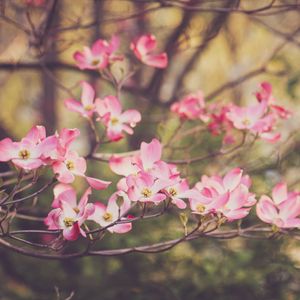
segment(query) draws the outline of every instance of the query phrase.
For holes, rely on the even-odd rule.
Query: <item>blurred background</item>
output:
[[[126,60],[113,64],[112,71],[117,76],[135,67],[137,71],[124,87],[121,98],[124,107],[138,109],[142,114],[142,122],[136,127],[134,135],[116,143],[100,146],[100,152],[119,152],[137,149],[142,141],[148,142],[155,136],[167,143],[178,128],[179,120],[169,112],[170,105],[187,93],[202,90],[208,102],[232,103],[243,105],[255,102],[254,93],[263,80],[273,84],[274,95],[278,102],[293,111],[293,117],[278,129],[283,135],[282,140],[274,146],[260,140],[250,148],[225,157],[217,157],[180,168],[192,185],[204,174],[222,173],[240,165],[253,179],[252,191],[258,194],[269,193],[274,185],[281,180],[286,180],[291,188],[300,188],[299,168],[300,164],[299,104],[300,90],[300,2],[295,0],[99,0],[0,0],[0,139],[8,136],[18,141],[35,124],[45,125],[49,135],[64,127],[80,129],[81,135],[74,147],[84,156],[89,152],[89,128],[85,120],[64,108],[63,100],[72,97],[80,98],[80,80],[87,80],[95,86],[99,97],[115,93],[113,87],[96,72],[77,69],[72,54],[100,38],[109,39],[115,33],[121,38],[120,52],[126,55]],[[88,257],[76,260],[53,261],[30,258],[0,248],[0,299],[118,299],[145,299],[233,300],[237,299],[288,300],[300,300],[300,243],[291,239],[282,237],[266,240],[215,240],[207,238],[180,244],[169,252],[156,254],[132,254],[116,257]],[[179,237],[183,231],[177,212],[175,208],[159,219],[137,222],[131,232],[125,235],[107,235],[99,244],[99,248],[106,249],[146,244]],[[193,134],[179,134],[164,153],[165,158],[187,158],[210,153],[222,146],[222,136],[214,137],[206,132],[193,130]],[[138,64],[129,49],[130,43],[135,37],[150,32],[157,36],[159,51],[166,51],[169,58],[168,69],[155,69]],[[47,216],[53,195],[50,191],[39,197],[38,205],[29,202],[20,208],[22,212],[32,212],[37,216]],[[116,182],[119,178],[113,174],[105,163],[90,161],[88,174]],[[43,224],[18,219],[14,226],[18,228],[44,228]],[[105,201],[114,190],[113,184],[107,191],[94,193],[92,199]],[[196,122],[186,122],[181,130],[191,130],[200,124]],[[83,193],[86,184],[79,180],[75,182],[79,193]],[[248,225],[258,221],[254,213],[243,222]],[[7,166],[1,166],[2,172]]]

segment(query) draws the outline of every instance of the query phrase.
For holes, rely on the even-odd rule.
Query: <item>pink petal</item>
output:
[[[88,199],[88,198],[92,192],[91,188],[89,187],[82,196],[78,205],[79,210],[80,209],[82,209],[87,205]]]
[[[58,196],[62,193],[69,190],[73,190],[73,187],[67,184],[60,183],[56,185],[53,190],[54,195],[54,199],[51,206],[54,208],[60,207],[59,206],[59,200]]]
[[[141,121],[141,115],[137,110],[131,109],[122,113],[120,119],[122,122],[130,124],[130,126],[134,127],[136,124],[137,123]]]
[[[231,191],[235,189],[240,183],[241,182],[242,174],[243,171],[239,168],[235,168],[226,174],[223,180],[223,184],[225,189]]]
[[[38,155],[45,157],[49,157],[50,153],[57,148],[58,142],[58,140],[56,136],[54,135],[46,138],[40,143],[36,146],[36,151],[41,154]]]
[[[288,195],[287,190],[287,185],[285,183],[281,182],[282,183],[279,183],[273,188],[272,193],[272,197],[274,201],[276,204],[280,204],[282,202],[287,199]]]
[[[147,34],[140,37],[135,41],[137,42],[132,43],[131,47],[134,51],[135,49],[135,53],[137,56],[139,58],[144,55],[152,51],[156,48],[156,39],[154,35],[150,34]]]
[[[12,161],[14,164],[15,165],[25,170],[33,170],[38,168],[43,165],[43,161],[39,159],[26,159],[28,160],[20,159],[13,159]]]
[[[299,228],[300,226],[300,219],[298,218],[292,218],[294,219],[289,219],[284,222],[284,226],[282,227],[287,228]]]
[[[132,223],[121,223],[123,224],[118,224],[113,226],[107,229],[109,230],[109,231],[113,233],[113,232],[118,233],[120,234],[129,232],[132,228]]]
[[[82,70],[88,68],[88,67],[85,55],[82,52],[76,51],[73,56],[73,57],[76,62],[78,67]]]
[[[81,101],[84,107],[88,106],[92,106],[94,103],[95,94],[95,90],[93,88],[88,82],[84,81],[81,82],[82,90]]]
[[[141,143],[141,159],[143,163],[143,166],[145,170],[152,168],[153,164],[154,163],[160,160],[162,153],[162,147],[160,143],[157,139],[154,139],[148,144],[144,142]]]
[[[104,98],[104,100],[107,106],[109,111],[113,116],[117,116],[121,114],[122,108],[121,104],[117,97],[113,96],[108,96]]]
[[[69,146],[80,134],[79,128],[78,130],[77,128],[71,129],[63,128],[60,133],[59,136],[60,142],[64,148],[70,147]]]
[[[59,204],[60,207],[62,207],[61,202],[68,203],[68,205],[72,208],[78,207],[77,206],[76,191],[72,188],[73,189],[68,189],[58,195],[57,200]]]
[[[232,210],[228,212],[224,213],[224,214],[228,220],[228,221],[232,221],[244,218],[245,217],[249,214],[250,209],[248,208],[242,208],[240,209]]]
[[[294,218],[300,215],[300,197],[295,195],[295,196],[290,197],[286,200],[280,203],[278,207],[279,207],[279,214],[282,219],[287,219]]]
[[[143,62],[147,65],[158,68],[166,68],[168,64],[168,58],[166,53],[160,53],[162,54],[152,55],[147,55],[147,56],[142,58],[142,62]]]
[[[19,148],[17,143],[11,142],[13,141],[9,138],[6,138],[0,141],[0,161],[5,162],[18,157]]]
[[[77,222],[73,224],[74,225],[68,228],[65,228],[63,231],[63,235],[66,240],[72,241],[77,240],[80,234],[80,231],[78,223]]]
[[[34,143],[36,144],[40,142],[41,141],[46,138],[46,130],[44,126],[35,126],[31,128],[31,129],[26,136],[26,138],[30,140]]]
[[[95,189],[98,190],[102,190],[107,188],[111,183],[110,181],[106,181],[95,178],[90,177],[86,176],[85,178],[90,186]]]
[[[112,156],[109,161],[109,165],[112,171],[118,175],[127,176],[136,172],[137,168],[132,164],[132,160],[131,157],[122,157]]]
[[[172,203],[176,205],[179,209],[185,209],[187,205],[186,204],[182,199],[176,198],[172,198]]]
[[[269,223],[273,223],[273,219],[274,220],[279,217],[278,216],[277,210],[273,202],[270,198],[266,196],[262,196],[259,201],[256,207],[256,212],[258,217],[264,222]]]
[[[107,41],[106,41],[102,39],[98,39],[92,46],[92,54],[96,56],[103,54],[106,52],[107,46],[108,45]]]
[[[78,101],[74,99],[66,99],[64,102],[65,107],[71,111],[79,113],[82,115],[86,114],[85,113],[85,109],[84,111],[82,104]]]
[[[71,183],[73,182],[75,178],[73,174],[67,169],[66,165],[62,162],[58,162],[54,163],[52,167],[53,167],[53,172],[56,174],[58,174],[57,178],[58,180],[59,181],[63,183]]]

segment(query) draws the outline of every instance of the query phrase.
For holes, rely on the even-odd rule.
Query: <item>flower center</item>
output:
[[[113,125],[117,125],[119,123],[119,119],[115,117],[112,117],[111,120],[111,124]]]
[[[107,222],[113,221],[112,220],[112,214],[108,212],[105,212],[103,216],[103,220]]]
[[[150,189],[146,188],[144,188],[141,193],[145,198],[148,198],[152,195],[152,191]]]
[[[197,204],[196,209],[197,212],[202,213],[205,211],[205,206],[202,204]]]
[[[71,171],[75,168],[74,162],[70,161],[67,161],[66,164],[67,169]]]
[[[100,62],[100,60],[98,59],[94,59],[93,61],[92,59],[91,65],[93,66],[97,66]]]
[[[170,188],[169,190],[169,194],[172,196],[176,196],[177,195],[177,191],[173,188]]]
[[[87,111],[90,111],[94,109],[93,105],[87,105],[85,107],[84,105],[84,109]]]
[[[70,227],[73,226],[74,222],[75,223],[74,219],[69,217],[65,217],[63,220],[64,224],[66,227]]]
[[[243,125],[248,126],[252,123],[251,122],[248,118],[245,118],[242,122]]]
[[[25,160],[29,159],[30,155],[30,152],[28,150],[24,149],[19,152],[19,157],[24,160]]]

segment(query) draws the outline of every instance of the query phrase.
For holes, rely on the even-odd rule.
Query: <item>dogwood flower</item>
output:
[[[88,219],[94,221],[103,227],[107,227],[107,230],[113,233],[126,233],[132,229],[132,222],[127,222],[129,223],[123,222],[127,219],[124,216],[129,209],[130,209],[131,203],[129,199],[125,193],[119,191],[116,192],[109,198],[107,206],[100,202],[94,202],[95,209],[94,213]],[[117,199],[121,197],[122,199],[122,204],[120,205],[117,204]],[[108,226],[118,220],[122,222],[111,226]]]
[[[295,192],[288,193],[287,189],[287,185],[284,183],[279,183],[273,188],[272,193],[272,198],[265,195],[261,196],[261,197],[256,207],[256,211],[257,215],[263,222],[267,223],[272,224],[280,228],[300,228],[300,194]]]
[[[173,103],[171,107],[171,111],[179,115],[180,118],[184,120],[184,119],[191,120],[199,119],[205,122],[209,121],[209,117],[207,114],[205,110],[205,103],[203,93],[202,91],[198,91],[198,92],[190,94],[184,97],[181,101]]]
[[[165,52],[158,54],[153,54],[153,52],[157,46],[157,44],[155,36],[151,34],[147,34],[141,36],[134,41],[132,42],[130,47],[133,51],[136,57],[145,64],[153,67],[160,68],[166,68],[168,63],[168,58],[166,53]]]
[[[62,183],[67,183],[65,184],[71,183],[75,180],[75,176],[84,177],[92,188],[99,190],[105,189],[112,182],[102,180],[95,178],[86,176],[85,173],[87,168],[86,164],[86,160],[82,157],[79,156],[77,152],[72,150],[68,150],[65,154],[64,159],[55,161],[52,165],[53,171],[57,176],[57,180]]]
[[[167,180],[157,179],[151,175],[147,173],[140,173],[135,180],[133,185],[131,185],[127,192],[128,196],[131,201],[152,202],[157,204],[165,200],[167,196],[160,191],[170,186],[171,182]]]
[[[83,117],[87,118],[91,118],[94,112],[96,107],[95,104],[95,91],[92,86],[88,83],[84,81],[81,82],[82,90],[81,99],[81,103],[78,101],[74,99],[66,99],[64,102],[66,108],[70,110],[78,113]]]
[[[199,193],[197,193],[195,189],[190,189],[187,180],[183,179],[181,181],[169,186],[164,191],[168,197],[170,197],[172,203],[178,207],[180,209],[185,209],[187,205],[183,199],[193,198],[197,198]]]
[[[141,121],[141,117],[140,113],[136,110],[132,109],[122,112],[122,107],[120,101],[114,96],[108,96],[101,100],[97,100],[96,105],[96,111],[99,116],[99,120],[106,126],[108,139],[112,141],[118,141],[124,137],[123,131],[129,134],[133,134],[133,127],[135,127],[137,123]]]
[[[92,46],[91,48],[84,46],[82,52],[76,51],[73,56],[77,64],[80,69],[97,69],[101,70],[106,68],[110,62],[122,59],[122,57],[114,54],[114,52],[118,49],[119,45],[119,39],[117,36],[113,36],[110,42],[102,39],[97,40]]]
[[[95,209],[93,203],[88,203],[88,197],[91,193],[91,188],[88,188],[84,194],[81,198],[79,203],[77,205],[76,197],[76,193],[74,189],[70,188],[59,194],[55,206],[59,206],[58,207],[49,212],[49,213],[45,220],[45,223],[48,227],[48,229],[53,230],[61,229],[63,231],[63,235],[65,239],[70,241],[75,240],[81,235],[85,237],[86,233],[81,229],[81,225],[93,214]]]
[[[0,161],[4,162],[11,161],[16,166],[27,171],[33,170],[38,168],[46,164],[44,158],[48,157],[48,153],[55,149],[57,145],[57,136],[52,136],[46,137],[45,127],[41,126],[34,126],[29,132],[20,142],[13,142],[10,138],[6,138],[0,141]]]
[[[227,173],[223,178],[219,176],[210,176],[212,177],[203,176],[201,181],[196,184],[195,189],[199,191],[200,195],[195,198],[190,199],[190,204],[191,208],[194,213],[203,214],[213,213],[214,214],[220,214],[230,221],[243,218],[249,213],[250,209],[256,202],[255,197],[252,193],[249,193],[248,188],[250,187],[251,183],[248,176],[242,176],[243,170],[236,168]]]
[[[260,85],[260,90],[255,93],[256,97],[259,102],[264,101],[266,101],[271,109],[279,118],[283,119],[287,119],[292,115],[291,111],[290,111],[286,109],[282,106],[276,105],[276,101],[272,94],[272,86],[270,83],[266,82],[262,82]]]

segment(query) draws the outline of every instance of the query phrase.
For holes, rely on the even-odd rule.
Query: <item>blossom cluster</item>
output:
[[[279,132],[276,131],[276,127],[279,119],[286,119],[291,116],[291,112],[283,107],[276,104],[276,101],[272,94],[272,85],[264,81],[260,86],[260,90],[255,93],[256,99],[256,103],[252,105],[243,107],[230,103],[226,105],[222,105],[215,103],[207,105],[204,100],[203,94],[200,90],[196,93],[188,95],[178,102],[174,103],[171,107],[171,111],[177,114],[182,120],[202,120],[206,125],[208,130],[214,135],[216,135],[224,133],[224,143],[232,143],[235,141],[234,136],[234,130],[244,131],[269,142],[275,142],[279,140],[281,136]]]
[[[67,108],[71,111],[77,112],[83,117],[91,119],[96,115],[96,120],[101,122],[106,128],[106,132],[107,138],[111,141],[118,141],[124,137],[123,131],[129,134],[133,134],[133,129],[137,123],[141,121],[141,114],[137,110],[131,109],[122,112],[122,107],[120,101],[117,97],[113,96],[107,96],[102,99],[98,98],[95,98],[95,91],[93,87],[87,82],[83,81],[81,84],[82,88],[81,100],[80,102],[74,99],[66,99],[64,103]]]
[[[34,126],[28,133],[27,135],[18,142],[13,142],[10,138],[6,138],[0,141],[0,162],[6,162],[11,161],[13,165],[25,172],[29,172],[45,166],[52,168],[57,180],[62,183],[71,183],[75,180],[75,176],[77,176],[85,178],[89,185],[94,188],[99,190],[104,189],[110,184],[110,182],[87,176],[85,175],[87,167],[86,159],[70,148],[73,141],[78,137],[80,133],[78,129],[67,129],[65,128],[51,136],[47,137],[45,127],[41,126]]]
[[[110,169],[116,174],[122,176],[116,186],[116,190],[107,201],[88,201],[93,189],[100,190],[106,189],[111,182],[87,176],[87,163],[85,158],[72,149],[72,144],[80,133],[78,129],[69,129],[65,128],[48,137],[44,126],[35,126],[18,143],[6,138],[0,141],[0,161],[12,163],[19,172],[20,178],[25,173],[34,172],[42,168],[52,169],[56,183],[53,189],[54,197],[51,210],[45,219],[45,223],[49,230],[60,230],[65,240],[73,241],[81,237],[90,237],[91,234],[106,230],[112,233],[125,233],[131,231],[133,221],[142,216],[133,217],[129,214],[135,206],[144,208],[143,214],[148,209],[159,207],[166,209],[172,206],[180,211],[187,210],[197,220],[215,220],[218,224],[244,219],[250,212],[252,207],[256,204],[256,215],[264,222],[270,224],[275,228],[291,229],[300,227],[300,192],[287,192],[287,185],[281,182],[274,187],[271,198],[265,194],[257,201],[257,196],[250,191],[252,182],[249,176],[240,168],[235,168],[222,175],[204,176],[191,187],[187,179],[183,177],[176,165],[163,160],[163,146],[156,137],[148,143],[142,142],[139,150],[128,156],[113,154],[109,160]],[[213,135],[224,134],[224,143],[234,143],[234,131],[238,130],[271,142],[279,141],[281,135],[275,130],[279,119],[288,119],[292,113],[278,104],[272,94],[272,87],[268,82],[262,82],[259,91],[255,93],[256,103],[250,106],[243,107],[232,104],[222,105],[215,103],[207,104],[201,91],[188,95],[171,106],[171,111],[179,116],[181,120],[201,120]],[[86,81],[81,81],[81,101],[71,98],[64,101],[66,108],[88,120],[97,138],[94,121],[99,122],[105,127],[105,135],[110,143],[124,138],[124,133],[133,134],[133,129],[141,120],[141,113],[134,109],[123,110],[119,93],[97,98],[95,88]],[[117,91],[121,87],[108,68],[116,61],[124,59],[124,55],[118,53],[120,42],[118,36],[113,36],[110,41],[99,39],[90,47],[84,47],[83,51],[78,51],[73,55],[79,69],[97,70],[106,73],[116,85]],[[154,35],[147,34],[139,37],[132,42],[130,47],[137,59],[149,66],[160,68],[166,68],[168,63],[167,53],[156,53],[157,44]],[[72,184],[77,176],[84,178],[89,186],[77,203],[77,194]],[[100,139],[96,141],[98,146],[104,141]]]
[[[102,70],[106,68],[115,61],[124,59],[124,56],[116,54],[116,52],[120,45],[120,41],[117,36],[113,36],[110,41],[99,39],[93,44],[91,48],[85,46],[83,51],[76,51],[74,54],[74,58],[76,62],[78,67],[81,69]],[[133,52],[137,59],[146,65],[158,68],[166,68],[168,63],[168,58],[165,52],[157,54],[155,50],[157,47],[156,37],[151,34],[146,34],[137,38],[131,43],[130,48]]]

